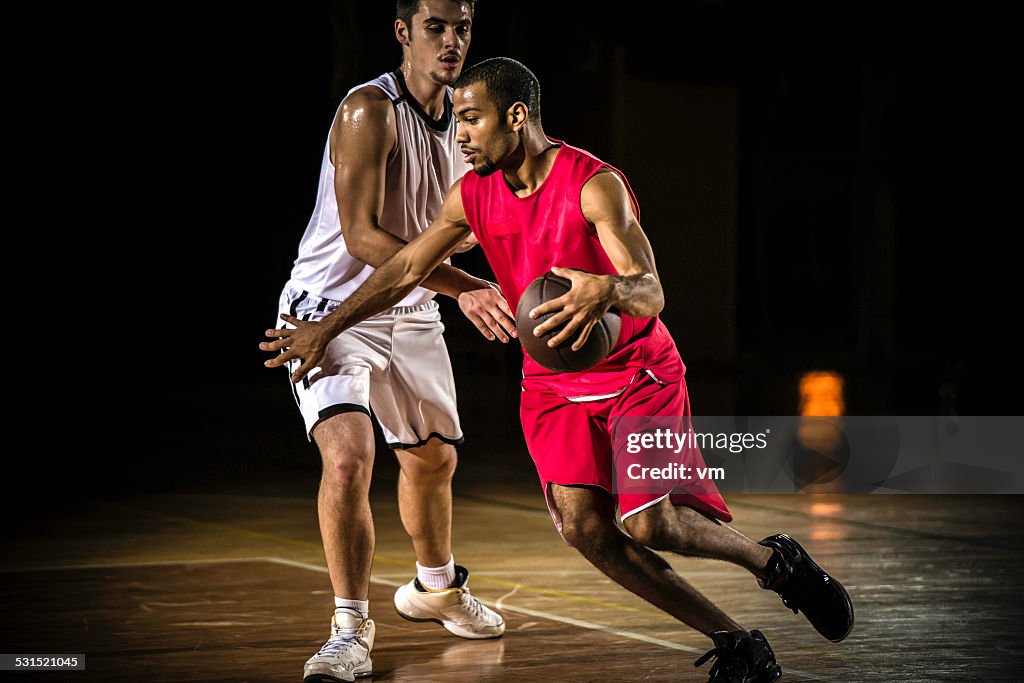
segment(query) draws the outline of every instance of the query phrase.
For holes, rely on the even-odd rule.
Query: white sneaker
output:
[[[473,639],[498,638],[504,633],[505,627],[503,618],[471,595],[467,587],[468,571],[464,567],[456,566],[456,586],[442,590],[425,589],[416,577],[395,592],[395,605],[399,615],[409,620],[419,622],[432,621],[440,624],[451,633],[464,638]]]
[[[372,662],[369,654],[373,645],[375,626],[372,620],[362,618],[358,612],[340,608],[332,617],[331,636],[319,651],[306,662],[304,668],[304,683],[333,683],[341,681],[349,682],[354,681],[356,677],[370,676],[372,672]]]

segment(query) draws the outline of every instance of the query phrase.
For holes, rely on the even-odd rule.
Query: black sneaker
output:
[[[814,628],[827,639],[833,642],[840,642],[848,636],[854,626],[854,610],[848,593],[840,583],[820,568],[799,544],[787,534],[777,534],[761,540],[760,544],[775,550],[768,566],[769,579],[757,581],[762,588],[774,591],[782,597],[783,603],[795,613],[802,612]]]
[[[779,679],[782,675],[781,667],[777,664],[772,650],[765,637],[760,631],[755,630],[748,632],[742,631],[718,631],[710,634],[715,647],[696,661],[694,666],[699,667],[712,657],[717,658],[710,671],[709,683],[770,683]]]

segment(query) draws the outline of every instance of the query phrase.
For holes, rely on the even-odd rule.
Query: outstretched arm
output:
[[[650,317],[658,314],[664,306],[664,295],[655,266],[653,251],[632,209],[632,201],[623,181],[615,172],[608,171],[597,174],[585,184],[581,194],[581,208],[586,219],[595,227],[600,242],[619,275],[597,275],[574,269],[552,268],[552,273],[572,280],[572,288],[568,293],[534,308],[530,313],[531,319],[553,310],[558,312],[536,328],[534,333],[540,336],[563,324],[564,328],[549,341],[549,346],[557,346],[579,332],[572,349],[581,348],[593,327],[612,306],[634,317]]]
[[[265,351],[284,351],[264,363],[268,367],[278,367],[294,359],[301,359],[301,364],[292,375],[292,382],[299,382],[321,359],[328,343],[347,328],[393,305],[418,285],[467,238],[470,232],[461,201],[461,180],[451,188],[438,218],[430,227],[383,264],[338,308],[319,322],[306,321],[284,314],[280,318],[296,327],[292,329],[271,329],[266,331],[266,336],[276,338],[273,342],[262,342],[259,347]],[[510,321],[513,315],[502,299],[505,313]]]

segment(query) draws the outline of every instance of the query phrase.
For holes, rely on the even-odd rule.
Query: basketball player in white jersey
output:
[[[460,307],[488,339],[506,341],[515,333],[510,309],[495,287],[445,264],[394,308],[351,328],[330,343],[325,357],[294,390],[308,435],[320,449],[323,466],[318,502],[320,527],[335,600],[330,639],[304,666],[304,681],[350,681],[370,674],[374,624],[369,618],[368,590],[375,535],[368,498],[374,453],[371,409],[401,466],[398,491],[401,520],[413,540],[418,576],[395,592],[395,605],[401,615],[415,621],[436,621],[458,636],[475,639],[500,637],[504,631],[503,619],[468,593],[466,568],[455,565],[451,550],[451,480],[456,464],[455,445],[462,441],[451,368],[434,292],[458,298]],[[449,187],[468,170],[458,146],[449,85],[459,76],[470,41],[474,0],[398,0],[394,33],[404,52],[401,68],[351,90],[338,109],[324,154],[316,206],[280,302],[280,312],[305,320],[319,320],[343,302],[371,273],[436,219]]]

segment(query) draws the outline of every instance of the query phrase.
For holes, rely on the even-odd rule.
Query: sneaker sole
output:
[[[850,615],[850,624],[848,629],[840,636],[836,638],[827,638],[831,642],[838,643],[846,639],[852,631],[855,621],[854,609],[850,598],[844,586],[837,580],[822,569],[796,540],[786,534],[779,534],[778,536],[792,544],[795,549],[809,566],[815,571],[825,575],[829,578],[830,583],[839,589],[843,597],[847,611]]]
[[[463,629],[455,624],[450,624],[436,618],[420,618],[414,617],[403,612],[396,606],[396,611],[402,618],[411,622],[422,623],[432,622],[440,625],[448,631],[453,634],[466,639],[492,639],[501,637],[504,632],[504,623],[502,623],[500,632],[495,634],[481,634]]]
[[[315,672],[304,675],[303,683],[349,683],[356,679],[369,677],[373,675],[372,668],[372,662],[368,661],[365,665],[367,668],[353,672],[353,678],[340,677],[328,671]],[[324,668],[330,669],[326,664]]]

